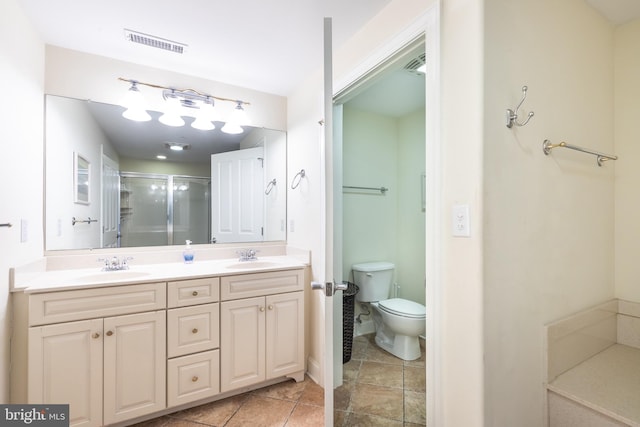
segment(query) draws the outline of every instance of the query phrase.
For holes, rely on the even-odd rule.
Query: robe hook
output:
[[[506,111],[506,125],[508,128],[512,128],[514,124],[520,127],[526,125],[534,115],[534,112],[532,111],[528,113],[527,118],[522,124],[517,121],[518,116],[518,112],[526,98],[527,94],[528,87],[526,85],[522,87],[522,91],[523,95],[521,100],[514,110],[508,109]]]

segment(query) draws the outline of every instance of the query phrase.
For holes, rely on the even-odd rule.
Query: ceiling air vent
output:
[[[427,54],[423,53],[418,56],[414,58],[405,65],[404,69],[409,72],[413,74],[418,74],[416,75],[424,76],[424,73],[423,73],[417,70],[424,65],[425,65],[426,61],[426,55]]]
[[[183,54],[187,46],[188,45],[150,35],[126,29],[125,32],[126,39],[132,42],[165,50],[181,54]]]

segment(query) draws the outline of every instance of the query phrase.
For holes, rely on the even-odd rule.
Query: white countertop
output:
[[[297,257],[287,256],[267,256],[254,261],[246,261],[240,262],[237,258],[199,261],[190,264],[180,263],[170,263],[139,265],[131,264],[127,270],[111,271],[103,271],[99,268],[25,272],[16,277],[12,290],[28,293],[37,293],[109,286],[128,285],[126,284],[190,279],[204,277],[234,275],[279,270],[304,268],[308,265]]]
[[[640,426],[640,349],[618,344],[615,344],[559,376],[551,383],[547,385],[548,389],[617,420],[632,426]]]

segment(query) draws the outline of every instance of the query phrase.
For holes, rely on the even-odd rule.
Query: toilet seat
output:
[[[400,298],[393,298],[388,300],[378,301],[378,308],[388,313],[399,316],[410,318],[422,319],[426,318],[426,308],[424,305],[408,300]]]

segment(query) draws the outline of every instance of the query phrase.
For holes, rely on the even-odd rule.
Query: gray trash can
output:
[[[343,284],[347,284],[347,289],[343,291],[343,364],[348,362],[351,360],[353,340],[354,330],[354,315],[355,297],[359,289],[358,286],[353,283],[345,281]]]

